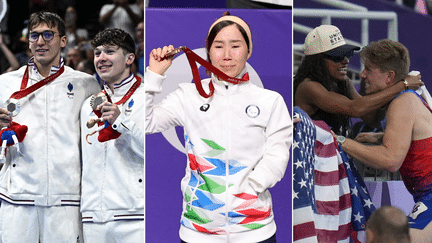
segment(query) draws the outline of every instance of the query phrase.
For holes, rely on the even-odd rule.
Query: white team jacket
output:
[[[20,100],[21,106],[21,112],[12,120],[28,127],[28,132],[23,142],[19,144],[20,154],[15,147],[8,147],[4,166],[0,172],[0,198],[14,204],[35,205],[39,206],[70,205],[78,206],[80,201],[80,179],[81,175],[80,156],[80,134],[79,113],[84,100],[101,88],[95,78],[82,72],[76,71],[65,65],[64,73],[47,85]],[[25,66],[17,70],[0,76],[0,105],[3,105],[13,92],[19,91],[23,75],[26,67]],[[34,66],[29,66],[29,82],[27,87],[43,79]],[[52,72],[57,70],[60,68],[52,68]]]
[[[292,141],[292,124],[287,107],[282,97],[276,92],[260,88],[248,82],[234,85],[218,81],[213,75],[212,80],[215,87],[214,95],[208,99],[201,97],[193,84],[180,84],[180,88],[170,94],[159,104],[153,105],[154,95],[162,90],[162,82],[166,78],[147,70],[145,76],[146,84],[146,133],[162,132],[172,126],[184,126],[187,154],[187,163],[186,174],[181,183],[181,189],[184,196],[180,235],[181,239],[187,242],[255,242],[264,240],[272,236],[276,230],[273,216],[271,195],[267,189],[274,186],[284,175],[289,159],[289,151]],[[203,81],[203,87],[208,87],[209,78]]]
[[[142,83],[131,97],[119,107],[121,114],[116,120],[112,127],[122,134],[116,139],[100,143],[97,139],[98,133],[87,138],[92,144],[86,142],[85,136],[95,130],[97,125],[89,130],[85,124],[92,118],[97,118],[90,106],[90,98],[86,100],[81,110],[82,146],[83,162],[81,208],[83,222],[104,222],[125,219],[144,220],[144,187],[145,181],[144,172],[144,86]],[[132,75],[120,83],[114,86],[114,93],[106,86],[104,87],[114,103],[120,100],[137,80]]]

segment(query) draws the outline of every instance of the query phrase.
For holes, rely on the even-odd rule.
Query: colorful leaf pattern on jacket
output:
[[[215,234],[226,234],[225,230],[221,228],[205,227],[215,220],[208,216],[208,212],[215,212],[225,216],[226,208],[225,202],[217,198],[224,198],[226,191],[232,184],[226,185],[227,172],[231,176],[247,168],[248,167],[235,160],[221,160],[216,158],[227,151],[213,140],[201,139],[209,148],[207,152],[201,155],[197,155],[193,154],[193,144],[187,135],[185,139],[191,174],[187,187],[184,191],[184,200],[186,203],[186,208],[183,214],[181,222],[184,226],[204,233]],[[240,205],[228,212],[227,219],[224,225],[219,225],[222,227],[229,225],[237,224],[249,229],[256,229],[264,226],[260,221],[271,216],[271,206],[259,207],[253,206],[258,200],[258,196],[246,193],[231,195],[243,201]]]

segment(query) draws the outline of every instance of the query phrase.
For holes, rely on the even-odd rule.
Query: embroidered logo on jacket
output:
[[[68,91],[67,94],[69,99],[73,99],[74,97],[74,93],[72,92],[74,87],[73,88],[73,84],[69,83],[67,87]]]
[[[126,109],[125,110],[125,115],[128,116],[129,116],[132,111],[132,106],[134,105],[134,101],[132,98],[127,105]]]
[[[254,105],[249,105],[246,109],[245,111],[248,116],[252,118],[255,118],[259,116],[260,112],[260,110],[258,106]]]
[[[201,111],[205,112],[210,108],[210,104],[205,104],[201,106],[200,109]]]

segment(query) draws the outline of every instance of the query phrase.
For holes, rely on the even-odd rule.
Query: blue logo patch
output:
[[[128,108],[130,109],[133,105],[134,104],[134,100],[132,98],[131,100],[128,104]]]
[[[74,93],[72,91],[74,87],[73,88],[73,84],[69,83],[67,87],[67,88],[69,92],[67,92],[67,95],[69,99],[73,99],[74,97]]]
[[[73,89],[73,86],[70,82],[67,87],[70,93]]]

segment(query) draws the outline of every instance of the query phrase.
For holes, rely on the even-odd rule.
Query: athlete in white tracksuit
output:
[[[60,51],[66,46],[67,41],[64,21],[57,14],[45,11],[32,13],[29,18],[28,27],[29,48],[33,55],[26,66],[16,71],[0,75],[0,128],[11,129],[17,123],[29,128],[22,142],[7,149],[4,165],[0,173],[1,223],[1,239],[2,243],[31,242],[81,242],[82,225],[79,212],[81,167],[80,162],[80,134],[79,113],[84,100],[101,88],[94,77],[65,66]],[[11,119],[10,115],[16,114],[5,109],[3,105],[16,91],[24,97],[15,97],[20,103],[19,113]]]
[[[82,199],[81,204],[82,220],[86,227],[90,227],[88,223],[102,223],[119,220],[144,219],[144,124],[144,85],[141,85],[128,100],[119,107],[121,114],[116,120],[112,127],[122,134],[119,138],[100,143],[97,139],[97,134],[88,137],[89,144],[86,140],[86,134],[93,132],[95,128],[87,129],[86,124],[88,120],[97,118],[90,106],[90,98],[84,103],[81,114],[82,140],[83,165],[82,182]],[[136,77],[132,75],[114,87],[114,94],[105,85],[105,89],[114,103],[120,100],[136,81]]]
[[[206,44],[208,59],[215,68],[207,67],[213,72],[211,78],[202,81],[206,94],[196,88],[194,84],[180,84],[179,88],[170,94],[158,105],[153,104],[155,94],[161,91],[165,73],[172,63],[173,58],[166,54],[175,49],[172,45],[151,50],[149,61],[149,66],[145,74],[146,96],[146,134],[161,132],[173,126],[183,126],[187,159],[186,173],[181,183],[183,198],[183,208],[181,220],[180,237],[182,242],[193,243],[209,242],[256,243],[268,243],[276,241],[276,227],[273,215],[271,195],[267,188],[273,187],[284,175],[289,159],[289,149],[291,145],[293,128],[288,110],[282,96],[276,92],[257,87],[247,74],[246,62],[252,53],[252,40],[249,26],[240,18],[226,13],[212,24],[207,35]],[[229,82],[223,81],[224,75],[238,80],[226,78]],[[194,82],[200,82],[199,77],[194,76]],[[210,91],[214,85],[214,94]],[[188,58],[195,57],[189,53]]]
[[[3,233],[10,232],[16,237],[12,242],[31,242],[25,240],[30,231],[21,234],[19,229],[28,229],[27,226],[38,232],[37,227],[27,217],[37,214],[34,210],[53,210],[73,207],[76,211],[75,219],[70,219],[79,223],[80,185],[81,170],[80,161],[80,130],[79,117],[80,109],[85,99],[100,89],[96,79],[89,75],[64,66],[64,72],[52,82],[20,100],[21,106],[20,111],[13,121],[28,127],[28,131],[23,142],[18,144],[20,151],[14,146],[8,147],[3,167],[0,173],[0,197],[2,201],[2,207],[10,206],[9,203],[14,205],[37,206],[35,207],[20,207],[20,209],[27,209],[36,208],[30,212],[26,211],[21,212],[17,209],[13,211],[7,209],[2,211],[2,226],[7,228]],[[0,76],[0,104],[4,104],[14,91],[19,91],[26,65],[18,70]],[[51,221],[46,217],[45,223],[52,226],[45,226],[53,230],[66,230],[71,231],[71,227],[65,217],[71,217],[62,213],[60,217],[50,216]],[[29,86],[43,79],[35,67],[32,58],[29,62]],[[52,73],[56,72],[60,67],[52,67]],[[65,65],[62,60],[61,66]]]
[[[127,243],[144,242],[144,131],[144,86],[141,79],[131,73],[130,67],[134,60],[135,46],[133,38],[121,29],[106,29],[97,34],[92,42],[95,55],[95,66],[98,73],[104,82],[104,90],[110,98],[110,103],[104,102],[98,110],[114,131],[119,132],[119,137],[105,141],[102,137],[103,130],[96,134],[85,137],[95,131],[96,127],[88,129],[86,125],[89,120],[98,118],[90,104],[91,98],[87,99],[81,110],[81,125],[83,132],[81,137],[83,161],[81,208],[84,236],[84,242],[89,243],[101,243],[110,242]]]
[[[214,95],[208,99],[201,97],[193,84],[180,84],[180,88],[170,94],[159,104],[153,105],[154,95],[162,91],[162,82],[166,78],[147,69],[145,76],[146,84],[146,133],[162,132],[172,126],[183,126],[187,151],[187,163],[186,174],[181,183],[181,189],[184,196],[181,221],[180,238],[186,242],[258,242],[269,238],[277,231],[273,216],[271,195],[267,188],[273,187],[284,175],[289,159],[289,150],[292,140],[292,123],[284,100],[278,93],[258,87],[249,81],[236,85],[220,81],[213,75],[211,79],[203,80],[203,86],[208,87],[208,82],[213,82],[215,89]]]

